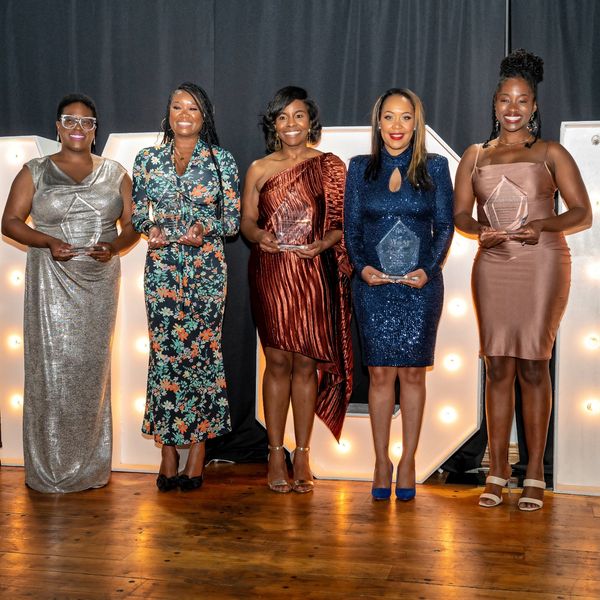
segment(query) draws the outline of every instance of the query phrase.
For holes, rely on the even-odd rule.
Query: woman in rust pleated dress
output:
[[[569,296],[571,260],[564,234],[589,227],[591,223],[591,209],[587,193],[574,159],[559,143],[540,139],[540,113],[537,101],[537,86],[543,75],[543,63],[540,58],[523,50],[517,50],[502,60],[499,81],[493,100],[493,131],[488,141],[467,148],[458,168],[455,185],[455,225],[461,231],[479,236],[480,248],[474,263],[472,279],[474,300],[479,326],[481,353],[486,363],[486,408],[490,456],[490,468],[485,490],[478,503],[483,507],[493,507],[502,503],[502,488],[507,484],[512,471],[507,456],[514,411],[514,381],[518,376],[523,398],[523,415],[529,459],[518,509],[532,511],[542,508],[545,487],[543,459],[552,404],[549,362],[558,327]],[[567,209],[558,216],[554,210],[554,195],[558,188]],[[477,201],[477,221],[472,216],[473,204]]]
[[[322,153],[310,146],[319,141],[321,128],[316,105],[302,88],[289,86],[279,90],[268,106],[262,122],[268,155],[252,163],[246,176],[242,201],[242,233],[252,245],[249,272],[253,312],[266,359],[266,368],[263,380],[263,398],[269,445],[268,487],[275,492],[311,492],[314,485],[309,462],[309,449],[315,411],[338,440],[352,389],[352,351],[350,327],[350,268],[342,242],[343,200],[345,181],[345,165],[332,153]],[[283,443],[285,425],[291,399],[296,445],[293,457],[293,480],[289,483]]]

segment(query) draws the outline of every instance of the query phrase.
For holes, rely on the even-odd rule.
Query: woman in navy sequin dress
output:
[[[377,499],[390,498],[393,468],[388,451],[397,377],[400,382],[400,402],[403,430],[403,451],[396,476],[396,496],[406,501],[415,496],[415,454],[418,442],[425,400],[425,368],[433,364],[436,335],[443,303],[443,282],[441,270],[453,236],[452,186],[447,161],[443,156],[426,154],[424,112],[419,98],[410,90],[394,88],[383,94],[374,105],[372,120],[372,154],[353,158],[349,166],[345,200],[345,236],[348,252],[355,269],[353,296],[362,345],[363,361],[370,369],[369,404],[376,458],[372,495]],[[378,243],[400,220],[419,240],[418,257],[410,267],[402,280],[390,279],[376,252]]]

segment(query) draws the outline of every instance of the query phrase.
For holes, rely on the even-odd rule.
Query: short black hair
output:
[[[308,97],[307,91],[301,87],[293,86],[287,86],[277,91],[275,95],[268,105],[265,114],[262,115],[261,124],[265,138],[267,153],[275,151],[277,138],[275,126],[275,121],[278,115],[291,103],[296,100],[301,100],[307,107],[310,123],[309,137],[308,139],[309,143],[316,144],[320,140],[322,127],[319,118],[319,109],[315,101]]]
[[[93,99],[87,95],[79,93],[71,93],[66,95],[59,101],[56,113],[56,120],[60,121],[64,108],[69,105],[75,103],[81,103],[88,107],[91,111],[93,116],[96,120],[96,124],[94,141],[92,144],[92,151],[95,151],[95,139],[98,133],[99,126],[99,122],[96,105]]]

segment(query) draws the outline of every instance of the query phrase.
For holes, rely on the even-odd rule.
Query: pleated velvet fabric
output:
[[[253,313],[262,345],[306,356],[318,361],[318,391],[316,412],[338,441],[352,390],[352,375],[353,361],[350,322],[351,315],[350,296],[350,267],[343,241],[312,259],[301,258],[293,252],[284,251],[276,254],[263,253],[257,244],[253,244],[249,265],[249,275]],[[343,201],[346,169],[343,162],[335,155],[327,153],[309,159],[273,176],[265,182],[259,196],[259,227],[273,232],[273,215],[282,204],[302,204],[308,209],[313,227],[303,242],[308,244],[323,237],[328,230],[343,229]]]

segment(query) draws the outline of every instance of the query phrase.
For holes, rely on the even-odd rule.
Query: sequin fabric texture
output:
[[[112,453],[111,397],[110,392],[111,342],[116,316],[120,274],[120,260],[118,255],[103,263],[86,256],[77,256],[67,261],[54,261],[49,249],[29,247],[27,253],[24,322],[25,375],[23,436],[26,484],[41,492],[74,492],[105,485],[110,477]],[[27,162],[35,188],[30,217],[36,229],[59,239],[69,241],[66,231],[76,235],[101,218],[99,241],[109,242],[117,237],[116,222],[124,209],[119,187],[126,171],[117,162],[93,156],[94,170],[80,182],[74,181],[47,156]]]
[[[201,247],[172,243],[162,248],[148,249],[145,268],[145,300],[149,329],[150,347],[146,405],[142,433],[153,435],[159,443],[178,445],[198,442],[228,433],[231,428],[221,345],[222,325],[225,304],[227,271],[222,236],[234,236],[239,229],[240,207],[238,188],[238,170],[232,155],[224,149],[213,146],[212,151],[220,169],[223,187],[222,201],[219,186],[219,178],[207,145],[199,139],[184,175],[178,176],[173,163],[171,144],[143,149],[137,155],[134,165],[134,210],[132,222],[136,230],[147,232],[151,221],[160,223],[163,217],[182,211],[189,223],[200,222],[206,233]]]
[[[443,304],[444,287],[441,269],[453,237],[453,190],[447,161],[444,157],[432,154],[428,156],[427,169],[435,187],[429,191],[417,189],[408,181],[407,172],[412,156],[412,146],[395,158],[383,148],[381,170],[375,181],[366,181],[364,175],[370,156],[357,156],[352,159],[349,166],[345,198],[345,237],[350,259],[355,269],[352,287],[355,310],[361,341],[363,362],[369,366],[423,367],[433,365],[437,330]],[[359,276],[366,265],[382,270],[376,246],[400,219],[420,239],[418,267],[424,269],[429,279],[423,288],[418,289],[399,284],[370,286]],[[396,167],[401,172],[402,184],[397,193],[389,190],[389,180]]]
[[[263,347],[270,347],[307,356],[318,361],[318,385],[316,413],[338,439],[340,434],[352,390],[352,369],[353,361],[350,322],[350,268],[344,245],[340,242],[312,259],[301,258],[292,252],[269,253],[261,251],[257,243],[253,245],[249,267],[249,275],[253,313]],[[310,215],[311,224],[300,243],[309,243],[322,238],[328,230],[342,228],[345,166],[337,156],[327,153],[306,160],[269,178],[264,184],[259,197],[259,227],[273,232],[277,214],[286,206]]]

